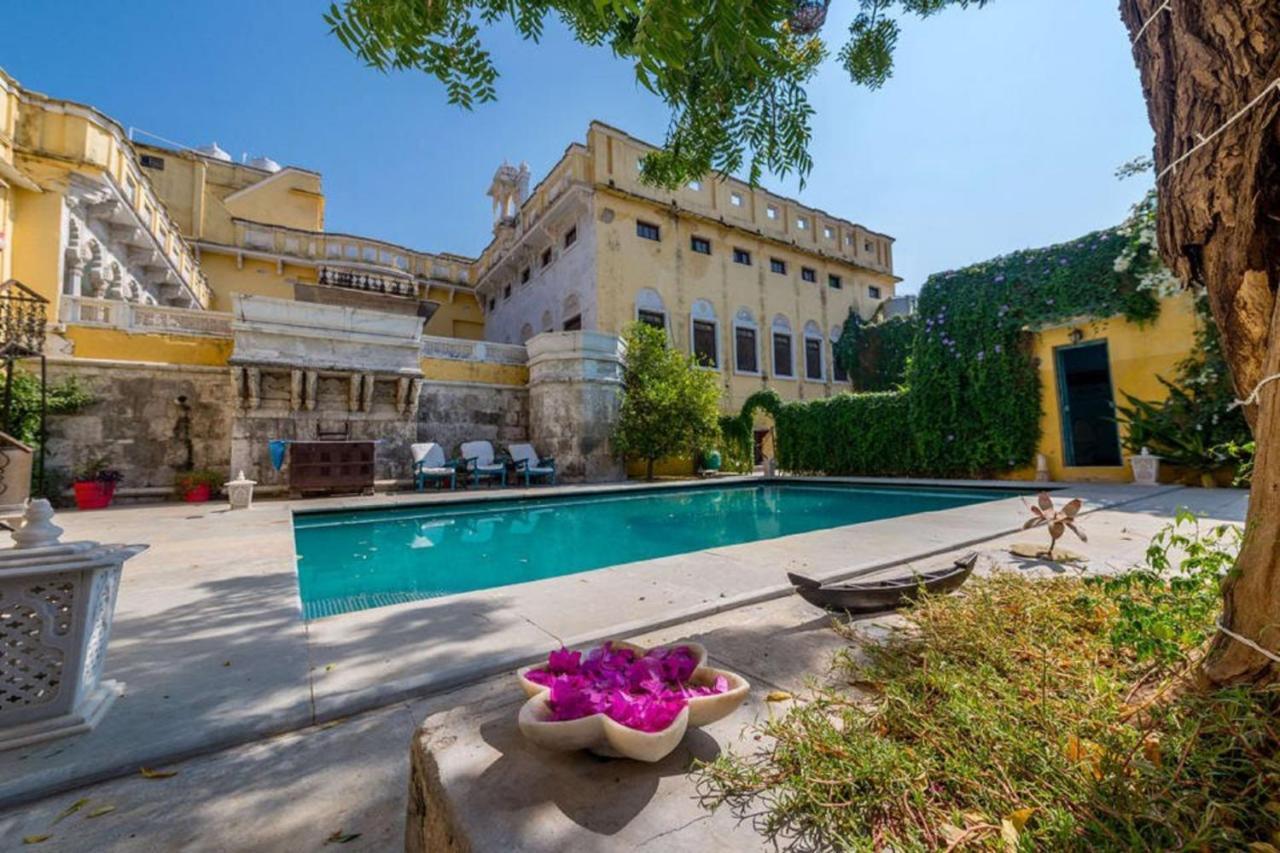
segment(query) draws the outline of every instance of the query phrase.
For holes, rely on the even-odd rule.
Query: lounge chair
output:
[[[448,480],[451,490],[456,489],[458,468],[462,465],[460,460],[447,460],[443,449],[438,443],[417,443],[410,446],[414,469],[415,487],[418,491],[424,491],[427,481],[441,481]]]
[[[472,483],[478,485],[482,478],[498,478],[504,488],[507,484],[507,459],[503,457],[496,457],[492,445],[489,441],[480,441],[464,442],[461,446],[460,451],[467,470],[472,476]]]
[[[530,485],[532,478],[539,478],[548,479],[551,485],[555,485],[556,479],[555,459],[551,458],[541,458],[530,443],[508,445],[508,451],[514,463],[517,474],[523,472],[526,486]]]

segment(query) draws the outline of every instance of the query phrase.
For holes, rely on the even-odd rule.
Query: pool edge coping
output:
[[[11,809],[32,801],[137,773],[137,766],[173,764],[324,725],[408,701],[438,696],[469,688],[543,658],[546,645],[536,650],[526,647],[492,657],[487,661],[394,680],[338,695],[316,696],[314,666],[309,664],[307,679],[308,701],[304,709],[290,709],[273,714],[270,719],[242,725],[226,725],[204,743],[134,752],[130,758],[76,775],[44,781],[0,795],[0,809]],[[664,613],[661,617],[640,619],[565,637],[565,645],[579,647],[615,637],[635,636],[792,595],[792,585],[782,583]],[[1031,484],[1025,481],[974,481],[785,476],[768,478],[750,475],[642,485],[656,488],[722,483],[729,481],[765,482],[769,480],[972,487],[1011,491],[1043,488],[1049,491],[1108,484],[1072,483]],[[1020,525],[888,559],[868,562],[824,576],[823,580],[840,580],[880,571],[1007,536],[1021,529]],[[1185,489],[1182,485],[1163,484],[1104,499],[1083,514],[1112,509]],[[577,493],[635,489],[631,484],[601,484],[597,487],[564,487]],[[362,497],[361,507],[407,506],[435,502],[373,501]],[[545,493],[544,489],[485,491],[487,500],[497,500],[519,492]],[[313,662],[309,623],[300,610],[309,662]],[[287,517],[291,519],[294,508],[282,502]],[[289,522],[287,535],[292,539],[294,526]],[[296,557],[291,565],[296,576]]]

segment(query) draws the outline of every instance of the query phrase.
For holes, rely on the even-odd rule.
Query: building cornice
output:
[[[731,222],[722,217],[717,218],[680,205],[675,202],[664,204],[649,197],[606,184],[597,183],[594,189],[604,194],[651,205],[675,217],[693,219],[715,227],[723,228],[769,244],[795,251],[833,263],[855,268],[862,272],[880,277],[896,284],[904,279],[889,272],[815,248],[808,247],[770,235],[758,229],[750,229]]]
[[[328,267],[366,271],[372,274],[383,275],[393,274],[408,281],[412,281],[426,287],[447,289],[455,293],[474,293],[474,288],[468,285],[408,273],[404,271],[340,258],[318,258],[274,252],[205,240],[198,240],[193,242],[198,251],[270,261],[278,265],[289,264],[294,266],[312,268]],[[298,282],[314,286],[314,282]]]
[[[434,252],[416,249],[377,238],[343,232],[311,230],[232,216],[231,222],[238,224],[288,232],[314,239],[324,239],[355,240],[374,244],[417,256],[445,260],[462,265],[474,265],[478,259],[447,252]]]
[[[824,209],[813,206],[799,199],[779,194],[761,185],[752,183],[731,174],[713,173],[714,179],[726,184],[735,184],[747,190],[764,192],[776,200],[803,208],[835,222],[861,230],[870,235],[893,243],[897,240],[890,235],[868,228],[861,224],[830,213]],[[598,127],[609,133],[622,137],[626,140],[654,151],[660,151],[663,147],[642,139],[626,131],[599,120],[592,120],[590,124],[592,128]]]

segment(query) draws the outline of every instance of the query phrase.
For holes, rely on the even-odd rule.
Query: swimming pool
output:
[[[619,491],[540,498],[486,500],[355,511],[300,513],[293,518],[303,616],[310,619],[370,608],[572,574],[637,561],[1005,498],[1020,493],[1012,490],[954,489],[770,482]]]

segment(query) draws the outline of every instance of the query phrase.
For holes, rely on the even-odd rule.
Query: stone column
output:
[[[555,458],[561,479],[569,481],[603,481],[624,479],[624,466],[614,454],[610,438],[617,419],[622,387],[624,346],[620,337],[594,332],[542,333],[527,342],[530,377],[529,382],[530,438],[538,452]]]

